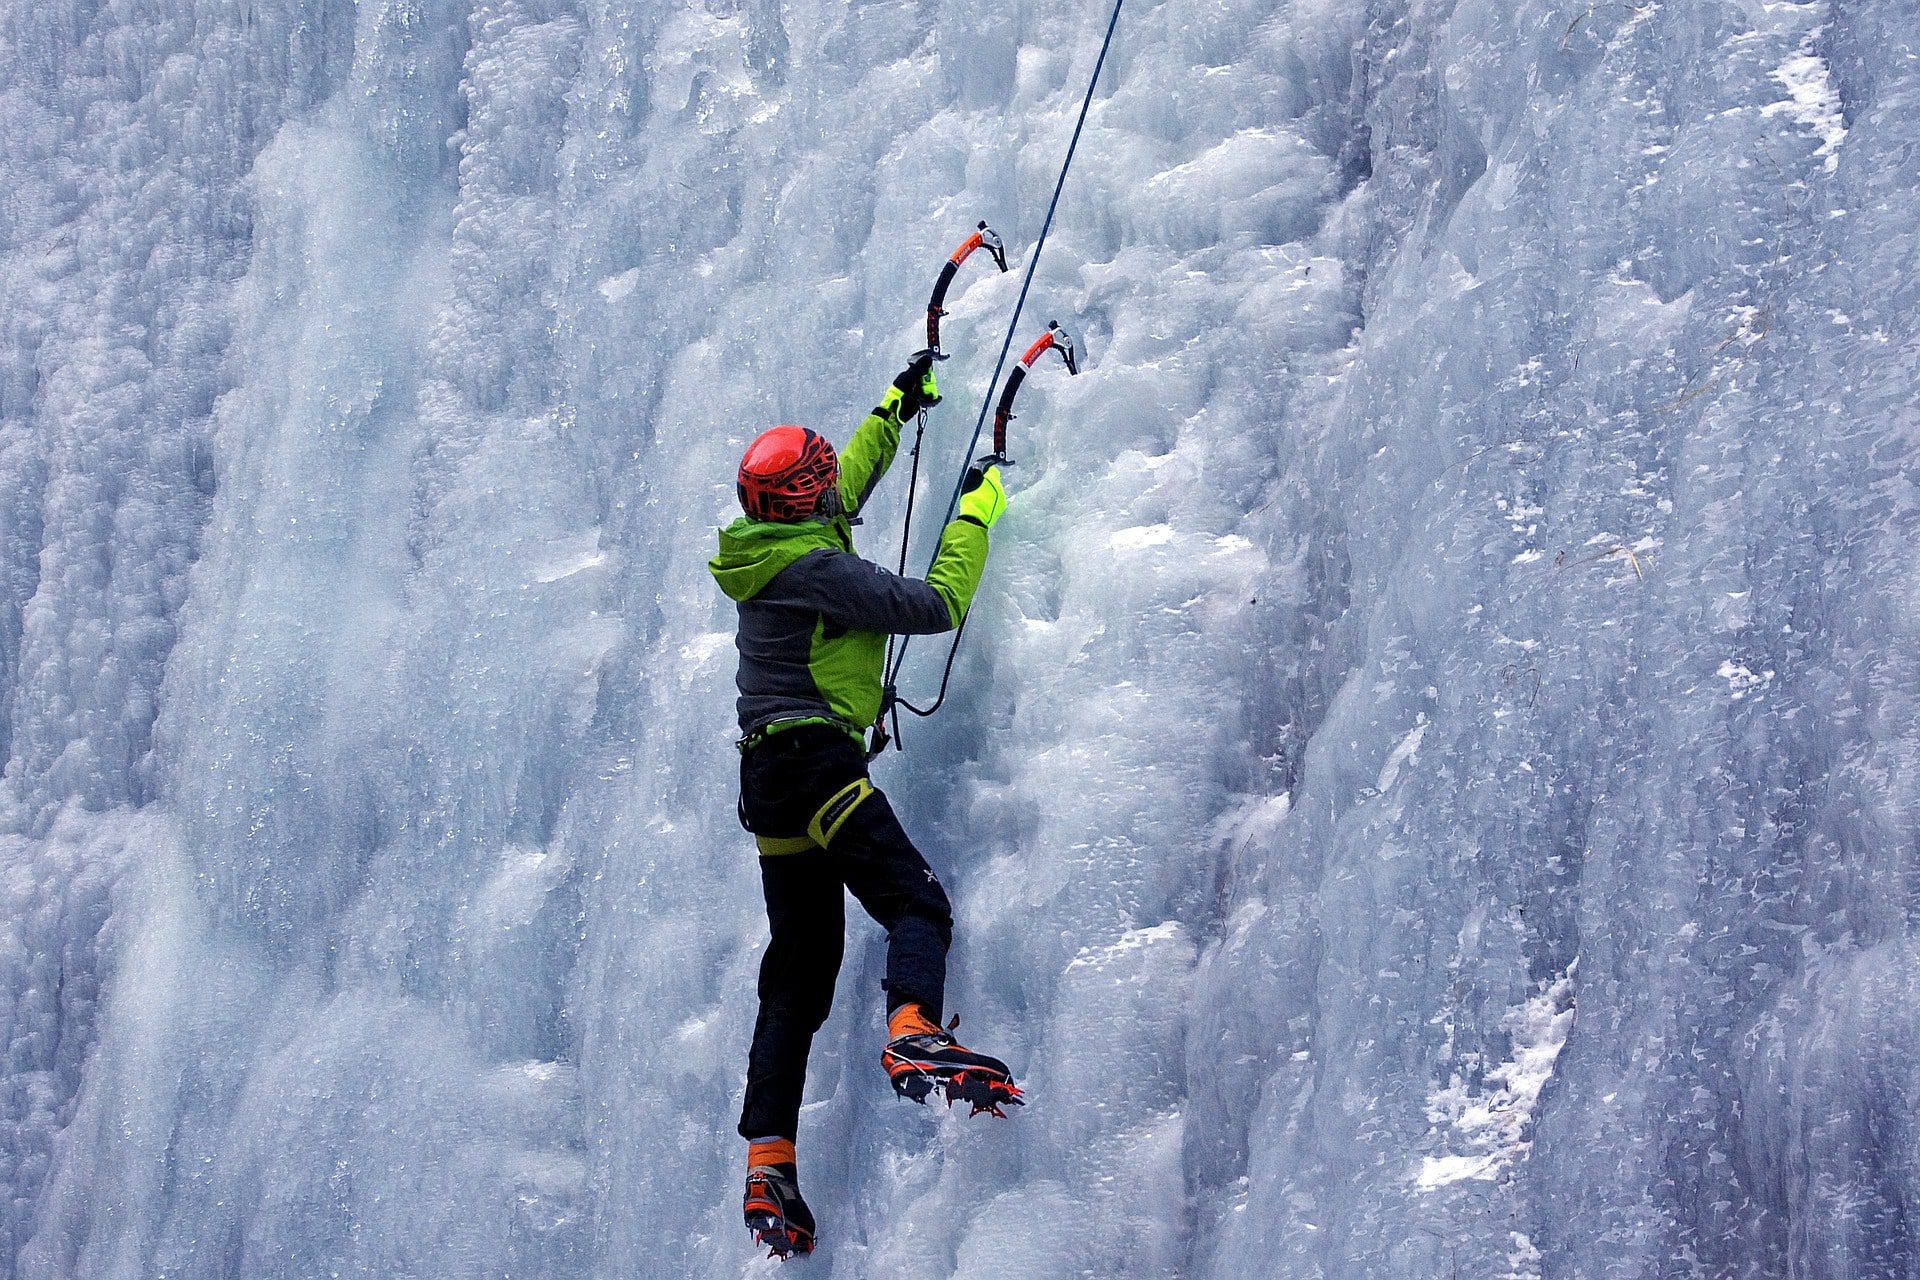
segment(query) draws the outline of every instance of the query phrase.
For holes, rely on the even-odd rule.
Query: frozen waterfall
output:
[[[1011,1278],[1914,1277],[1920,1254],[1920,1],[1129,0],[1026,315],[1084,338],[1086,373],[1030,383],[1015,428],[1019,463],[947,707],[876,774],[955,896],[953,1007],[1020,1074],[1034,1105],[1005,1123],[897,1103],[879,1071],[881,935],[856,913],[834,1015],[815,1044],[799,1157],[823,1246],[794,1276]],[[939,257],[981,217],[1007,234],[1016,271],[964,275],[954,293],[922,495],[945,497],[1106,26],[1105,5],[734,0],[51,0],[0,6],[0,1257],[19,1280],[766,1276],[740,1224],[737,1116],[765,915],[734,801],[732,609],[704,570],[745,440],[779,420],[846,434],[910,351]],[[905,459],[861,534],[871,557],[896,553]],[[940,644],[908,663],[910,692],[938,682]]]

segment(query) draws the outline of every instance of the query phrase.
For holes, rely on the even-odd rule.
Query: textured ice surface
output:
[[[1131,3],[1028,311],[1086,338],[1085,375],[1036,374],[1014,428],[1019,465],[949,707],[879,773],[956,898],[954,1000],[969,1038],[1015,1064],[1035,1105],[991,1125],[894,1103],[877,1069],[879,934],[859,920],[802,1114],[802,1180],[824,1229],[810,1274],[852,1277],[1910,1277],[1920,1265],[1920,1035],[1915,463],[1920,375],[1920,7],[1912,2]],[[730,611],[703,571],[743,442],[774,420],[846,431],[909,351],[936,261],[980,216],[1030,246],[1106,15],[1054,4],[600,3],[590,0],[51,3],[0,8],[0,1253],[21,1278],[763,1275],[739,1226],[736,1115],[763,923],[752,856],[733,820]],[[928,494],[945,490],[1019,279],[970,268],[952,297]],[[863,535],[890,555],[899,477]],[[930,688],[942,648],[922,644],[908,684]]]

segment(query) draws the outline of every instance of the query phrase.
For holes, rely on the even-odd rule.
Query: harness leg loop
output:
[[[807,825],[807,837],[821,848],[829,848],[833,839],[858,807],[877,791],[869,780],[862,777],[835,792],[815,813]]]

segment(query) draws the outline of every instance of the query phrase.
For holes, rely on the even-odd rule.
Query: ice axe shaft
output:
[[[1047,329],[1030,345],[1009,374],[996,408],[993,431],[993,456],[1002,463],[1008,463],[1007,428],[1014,416],[1013,405],[1029,371],[1048,349],[1058,350],[1071,376],[1078,374],[1078,348],[1072,336],[1055,321],[1050,321]]]
[[[1008,270],[1003,239],[982,220],[974,232],[956,248],[943,265],[927,307],[927,346],[937,359],[946,359],[940,345],[939,322],[945,314],[944,303],[949,289],[959,270],[974,252],[985,248],[1002,273]]]

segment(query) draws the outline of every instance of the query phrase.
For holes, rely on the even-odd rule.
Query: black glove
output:
[[[932,350],[922,350],[913,356],[908,366],[890,384],[901,393],[900,418],[904,421],[939,403],[941,399],[933,371],[934,356]]]

